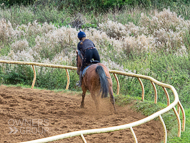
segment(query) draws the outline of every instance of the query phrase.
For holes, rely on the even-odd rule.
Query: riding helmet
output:
[[[85,32],[81,31],[78,33],[78,38],[81,39],[84,37],[86,37],[86,36]]]

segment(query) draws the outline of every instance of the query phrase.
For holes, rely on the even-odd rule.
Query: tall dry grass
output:
[[[154,15],[150,15],[148,16],[142,13],[139,21],[138,26],[131,22],[127,24],[123,24],[109,20],[109,19],[103,23],[99,24],[99,29],[90,28],[85,30],[87,37],[92,40],[95,44],[100,54],[102,60],[109,68],[114,69],[127,70],[122,65],[117,62],[113,60],[113,58],[118,59],[121,55],[121,53],[125,53],[122,58],[126,58],[127,55],[137,53],[137,54],[155,52],[159,50],[168,51],[174,52],[174,54],[179,55],[186,53],[187,55],[187,48],[184,44],[183,40],[185,31],[190,31],[190,21],[182,18],[176,15],[176,13],[172,12],[168,9],[164,9],[163,11],[159,12],[154,11]],[[59,64],[75,65],[75,51],[77,46],[78,40],[77,35],[78,31],[76,28],[66,27],[56,27],[52,24],[45,23],[41,25],[36,21],[27,24],[17,25],[16,28],[13,28],[12,24],[4,19],[0,19],[0,29],[1,47],[7,45],[11,48],[7,55],[2,55],[0,59],[9,60],[20,60],[36,62]]]

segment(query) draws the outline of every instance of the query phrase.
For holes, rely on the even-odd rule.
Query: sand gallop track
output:
[[[70,132],[75,131],[87,129],[99,128],[108,127],[125,124],[139,120],[145,117],[139,113],[132,111],[129,106],[120,107],[116,105],[118,113],[114,114],[111,110],[111,105],[108,98],[101,100],[100,109],[99,113],[95,110],[95,106],[93,101],[89,95],[86,96],[85,103],[85,109],[80,109],[81,95],[73,95],[70,93],[56,93],[52,91],[46,90],[29,89],[25,88],[17,87],[8,87],[1,85],[0,88],[0,143],[12,143],[37,139]],[[163,131],[161,123],[158,121],[151,121],[147,123],[134,128],[139,143],[153,143],[160,142],[163,138]],[[115,142],[124,143],[133,143],[134,141],[131,133],[129,129],[114,132],[90,135],[84,135],[84,136],[88,143],[94,142],[95,143]],[[72,142],[77,143],[82,143],[81,137],[73,137],[71,138],[65,139],[53,142],[62,143]]]

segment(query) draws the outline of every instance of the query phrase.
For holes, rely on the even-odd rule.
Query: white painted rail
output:
[[[116,74],[139,78],[138,79],[142,89],[142,101],[144,100],[144,96],[145,92],[143,84],[141,80],[141,78],[143,79],[150,80],[151,83],[154,89],[155,97],[155,103],[157,103],[157,90],[155,84],[162,87],[166,95],[167,99],[167,107],[145,118],[135,122],[118,126],[105,128],[95,129],[77,131],[63,134],[36,140],[24,142],[22,143],[40,143],[53,141],[76,136],[81,136],[81,137],[85,143],[86,141],[83,135],[92,134],[103,133],[116,131],[125,129],[130,128],[134,138],[135,142],[137,142],[137,140],[134,130],[133,132],[133,127],[143,124],[157,117],[159,117],[161,122],[163,126],[163,129],[165,133],[164,142],[166,143],[167,141],[167,134],[165,124],[161,116],[163,114],[167,112],[172,109],[173,109],[178,121],[178,135],[180,138],[181,134],[181,123],[179,113],[180,112],[175,109],[176,104],[178,107],[178,109],[181,109],[183,118],[182,123],[182,128],[184,132],[185,130],[185,114],[184,109],[181,103],[180,103],[178,95],[174,87],[171,85],[160,82],[153,78],[149,76],[124,72],[114,70],[110,70],[109,72],[114,74],[117,84],[117,94],[119,94],[119,81],[116,75]],[[66,69],[67,79],[67,84],[66,89],[68,89],[70,80],[68,69],[72,70],[76,70],[77,68],[76,67],[59,65],[47,64],[40,63],[30,62],[12,61],[0,60],[0,63],[13,64],[27,65],[31,65],[34,72],[34,77],[32,85],[32,89],[34,86],[36,78],[36,74],[34,66],[39,66],[57,68],[61,68]],[[169,95],[166,89],[166,88],[170,89],[172,91],[174,98],[174,102],[170,104],[170,100]]]

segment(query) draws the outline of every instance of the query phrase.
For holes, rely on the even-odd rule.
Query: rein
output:
[[[78,50],[78,54],[83,61],[83,57],[80,50]]]
[[[78,52],[76,59],[77,65],[78,68],[78,55],[81,59],[82,61],[83,59],[83,57],[79,49]]]

